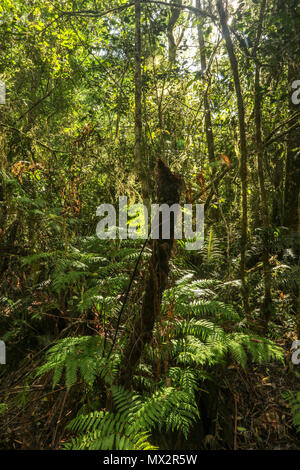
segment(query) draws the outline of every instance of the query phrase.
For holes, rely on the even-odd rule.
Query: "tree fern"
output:
[[[97,376],[102,376],[107,382],[111,383],[116,372],[116,366],[112,357],[108,363],[103,356],[105,346],[103,338],[96,336],[84,336],[73,338],[65,338],[59,341],[47,352],[46,361],[36,372],[38,376],[53,370],[53,388],[58,384],[65,370],[65,381],[68,389],[72,387],[77,381],[77,374],[79,373],[87,384],[91,386]]]
[[[134,450],[149,450],[157,448],[148,441],[151,435],[151,430],[157,429],[161,431],[182,431],[186,438],[194,421],[199,417],[195,396],[195,383],[191,389],[185,388],[191,383],[191,379],[183,382],[183,389],[179,390],[172,387],[163,387],[158,391],[146,398],[129,392],[121,387],[113,386],[111,390],[115,412],[100,411],[87,414],[80,414],[70,422],[67,428],[74,433],[80,434],[77,438],[73,438],[65,447],[69,449]]]
[[[80,450],[84,449],[95,450],[152,450],[157,448],[148,441],[150,434],[143,428],[143,424],[136,414],[141,405],[139,397],[132,394],[121,387],[112,386],[111,391],[114,404],[116,409],[116,413],[112,413],[105,411],[98,411],[87,414],[79,414],[76,418],[71,421],[67,427],[71,432],[80,434],[77,438],[73,438],[70,442],[65,445],[65,449]]]

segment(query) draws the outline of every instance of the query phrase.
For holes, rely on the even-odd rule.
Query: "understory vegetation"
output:
[[[6,364],[0,364],[0,449],[130,450],[215,449],[300,449],[300,366],[291,360],[291,346],[300,334],[299,195],[300,89],[300,8],[297,0],[187,0],[161,1],[2,0],[0,7],[0,81],[6,84],[6,102],[0,105],[0,337],[6,348]],[[122,195],[131,204],[204,204],[204,244],[195,250],[186,250],[188,239],[176,239],[171,226],[170,239],[132,238],[100,239],[95,232],[99,219],[95,212],[100,204],[111,204],[117,208]],[[128,226],[139,228],[138,215],[128,215]]]

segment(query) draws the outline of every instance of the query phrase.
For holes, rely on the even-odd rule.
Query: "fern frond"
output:
[[[77,382],[77,373],[80,372],[84,381],[91,387],[97,375],[102,375],[105,370],[105,377],[112,379],[115,372],[114,367],[114,362],[112,357],[108,366],[107,362],[103,357],[104,340],[97,336],[93,337],[89,336],[74,338],[65,338],[57,342],[46,354],[46,362],[35,372],[38,376],[53,370],[53,388],[58,384],[62,377],[63,371],[65,370],[66,387],[69,389]]]

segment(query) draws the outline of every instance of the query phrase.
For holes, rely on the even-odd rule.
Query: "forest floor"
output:
[[[227,408],[225,415],[229,417],[234,434],[230,439],[233,443],[233,448],[237,450],[300,450],[300,437],[293,426],[291,413],[283,394],[289,391],[296,393],[299,389],[300,365],[299,370],[291,363],[290,350],[291,339],[289,333],[285,338],[276,343],[287,351],[285,364],[277,362],[259,366],[252,363],[245,369],[237,365],[231,365],[226,369],[224,388],[227,398],[220,403]],[[76,415],[79,397],[82,396],[83,390],[80,384],[69,392],[62,386],[53,391],[51,384],[51,374],[42,380],[35,381],[33,387],[24,386],[24,376],[32,366],[32,362],[26,367],[2,377],[0,389],[0,402],[10,404],[8,411],[0,418],[0,449],[59,449],[65,440],[64,427],[69,420]],[[228,402],[228,392],[232,399],[232,403]],[[220,441],[222,430],[220,430],[218,442],[222,445]]]
[[[299,391],[300,368],[297,372],[297,366],[292,365],[290,351],[291,340],[287,338],[276,343],[285,349],[286,353],[285,364],[275,363],[260,366],[252,365],[245,370],[238,366],[229,368],[226,374],[226,381],[233,397],[235,411],[234,422],[235,434],[234,439],[235,443],[234,448],[241,450],[300,450],[300,437],[293,428],[291,413],[283,394],[289,391],[295,393]]]

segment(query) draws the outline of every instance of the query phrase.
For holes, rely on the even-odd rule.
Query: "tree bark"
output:
[[[295,265],[299,266],[300,262],[300,200],[299,196],[300,184],[300,132],[299,127],[296,127],[288,133],[287,144],[287,153],[285,177],[284,202],[284,206],[283,223],[288,229],[289,244],[293,252],[295,259]],[[287,13],[291,20],[291,39],[292,43],[291,54],[289,58],[288,71],[288,78],[290,90],[292,90],[291,86],[294,81],[300,79],[300,69],[298,59],[300,48],[299,32],[296,21],[297,15],[296,9],[297,3],[295,0],[289,0],[286,4]],[[296,318],[298,338],[300,335],[300,282],[298,278],[296,281],[295,298],[293,308]],[[299,108],[299,104],[294,104],[290,97],[289,104],[289,110],[292,117]],[[296,125],[299,120],[298,115],[290,122],[289,126]]]
[[[169,58],[169,62],[173,65],[175,64],[176,60],[177,45],[175,41],[174,33],[174,29],[180,15],[181,11],[179,8],[172,8],[171,13],[171,14],[167,27],[168,49]],[[179,6],[183,5],[182,4],[182,0],[178,0],[173,3],[178,3]]]
[[[264,164],[264,151],[262,133],[261,95],[260,82],[260,65],[257,56],[257,49],[258,49],[262,31],[264,15],[266,4],[266,0],[263,0],[261,5],[258,30],[256,40],[252,54],[255,62],[255,82],[254,105],[255,128],[256,136],[256,143],[257,159],[259,186],[261,209],[261,217],[263,226],[262,247],[263,274],[264,282],[264,298],[261,307],[261,314],[266,326],[266,328],[273,312],[271,290],[271,269],[269,261],[269,235],[270,231],[267,196],[265,187]]]
[[[264,279],[264,299],[261,308],[261,312],[267,326],[272,314],[273,308],[272,308],[271,285],[271,269],[269,261],[269,236],[270,232],[268,208],[267,197],[265,186],[264,165],[264,156],[261,121],[261,101],[260,78],[260,67],[257,61],[256,63],[255,78],[255,86],[254,109],[255,118],[256,136],[257,163],[258,167],[258,173],[261,208],[261,215],[263,227],[262,246],[263,275]]]
[[[242,291],[243,305],[246,317],[250,319],[250,311],[248,289],[245,270],[246,266],[247,233],[248,227],[247,200],[247,151],[246,136],[245,115],[243,98],[241,88],[238,65],[232,41],[227,22],[227,16],[224,9],[222,0],[218,0],[217,5],[222,31],[224,37],[233,75],[238,109],[240,156],[240,174],[242,189],[242,206],[241,229],[241,251],[240,274],[242,286]]]
[[[203,99],[204,109],[205,125],[205,129],[207,144],[209,161],[212,165],[215,161],[214,139],[212,125],[210,104],[209,97],[209,84],[206,73],[207,64],[206,61],[205,44],[202,29],[199,23],[197,25],[198,40],[200,52],[200,58],[201,70],[203,78],[203,82],[205,89]],[[201,9],[201,5],[200,0],[196,0],[196,8]],[[212,173],[215,174],[215,169],[216,168],[212,167]]]
[[[284,206],[284,217],[283,224],[289,229],[292,236],[297,236],[299,223],[299,208],[298,210],[299,194],[300,166],[300,132],[299,127],[297,127],[290,132],[289,133],[287,139],[287,148],[286,171],[285,183]],[[298,64],[290,63],[288,69],[288,77],[290,88],[294,80],[300,80],[300,68]],[[289,105],[291,116],[298,110],[299,105],[293,104],[291,100]],[[289,125],[291,126],[299,121],[299,117],[297,115]]]
[[[149,265],[149,271],[141,312],[135,321],[133,326],[132,331],[122,355],[121,368],[119,376],[117,380],[118,384],[130,388],[134,372],[141,358],[145,345],[151,341],[155,322],[159,318],[163,292],[167,288],[169,268],[169,262],[171,257],[174,240],[175,219],[174,214],[170,221],[170,239],[163,239],[161,232],[159,239],[153,240],[152,247],[152,254]],[[181,191],[183,187],[183,181],[181,177],[173,174],[165,163],[159,159],[156,166],[157,198],[157,202],[161,204],[165,203],[171,206],[174,204],[179,203]]]
[[[141,25],[141,0],[135,0],[135,136],[134,155],[137,172],[141,182],[143,199],[147,207],[149,206],[149,187],[145,169],[145,162],[142,153],[143,144],[142,146],[142,81],[141,64],[142,60]]]

